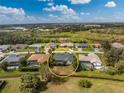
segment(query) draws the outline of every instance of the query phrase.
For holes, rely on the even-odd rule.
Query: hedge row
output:
[[[19,71],[26,72],[39,71],[39,67],[23,67],[19,68]]]

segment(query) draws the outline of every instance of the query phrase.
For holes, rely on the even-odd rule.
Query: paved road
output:
[[[100,54],[104,54],[104,52],[95,52],[83,51],[75,51],[69,50],[71,51],[54,51],[51,53],[63,53],[67,52],[76,53],[87,53],[85,54],[93,53]]]

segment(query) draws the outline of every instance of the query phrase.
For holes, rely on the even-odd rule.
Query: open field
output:
[[[68,81],[60,85],[56,85],[51,83],[48,84],[48,89],[40,93],[59,93],[57,92],[62,93],[123,93],[124,91],[124,83],[122,82],[111,81],[105,80],[87,79],[90,80],[93,84],[93,86],[89,89],[85,89],[78,86],[78,82],[80,79],[84,79],[82,78],[70,78]],[[19,90],[20,79],[18,78],[15,78],[11,79],[6,79],[8,83],[5,88],[0,92],[2,93],[20,93]]]
[[[47,43],[51,41],[51,38],[53,42],[61,43],[60,42],[62,41],[57,38],[67,38],[67,41],[72,42],[77,42],[88,41],[89,43],[98,42],[106,41],[115,42],[119,42],[124,43],[124,32],[123,27],[107,27],[109,28],[104,27],[106,28],[93,29],[77,31],[78,32],[63,32],[65,31],[61,32],[59,31],[52,33],[48,33],[48,34],[43,32],[37,31],[37,34],[35,31],[33,32],[29,30],[30,31],[16,32],[11,32],[1,33],[1,37],[0,35],[1,40],[4,40],[0,42],[2,45],[2,43],[6,43],[10,44],[14,42],[16,38],[16,41],[15,43],[19,43],[17,41],[21,41],[19,42],[27,44],[38,43]],[[13,37],[14,36],[16,37]]]

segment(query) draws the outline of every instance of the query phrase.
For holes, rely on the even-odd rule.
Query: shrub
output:
[[[106,73],[110,75],[115,75],[116,73],[116,69],[112,67],[109,67]]]
[[[19,71],[26,72],[35,71],[39,71],[39,67],[35,67],[37,66],[33,67],[23,67],[19,68]]]
[[[122,60],[119,61],[119,62],[115,64],[115,67],[118,74],[120,74],[124,73],[124,61]]]
[[[42,91],[46,89],[47,87],[46,88],[46,83],[45,82],[41,82],[39,77],[36,76],[31,74],[26,74],[21,77],[21,81],[20,92],[23,93],[40,93],[40,91]]]
[[[86,80],[80,80],[79,82],[79,86],[86,88],[90,88],[92,85],[92,83],[90,81]]]
[[[60,84],[67,81],[67,78],[58,77],[56,76],[52,76],[51,80],[53,83]]]
[[[7,69],[8,63],[6,62],[4,62],[0,64],[0,68],[5,71],[9,70]]]

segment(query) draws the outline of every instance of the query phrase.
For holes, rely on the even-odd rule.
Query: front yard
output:
[[[69,51],[70,48],[56,48],[55,51],[66,51],[64,52]]]

